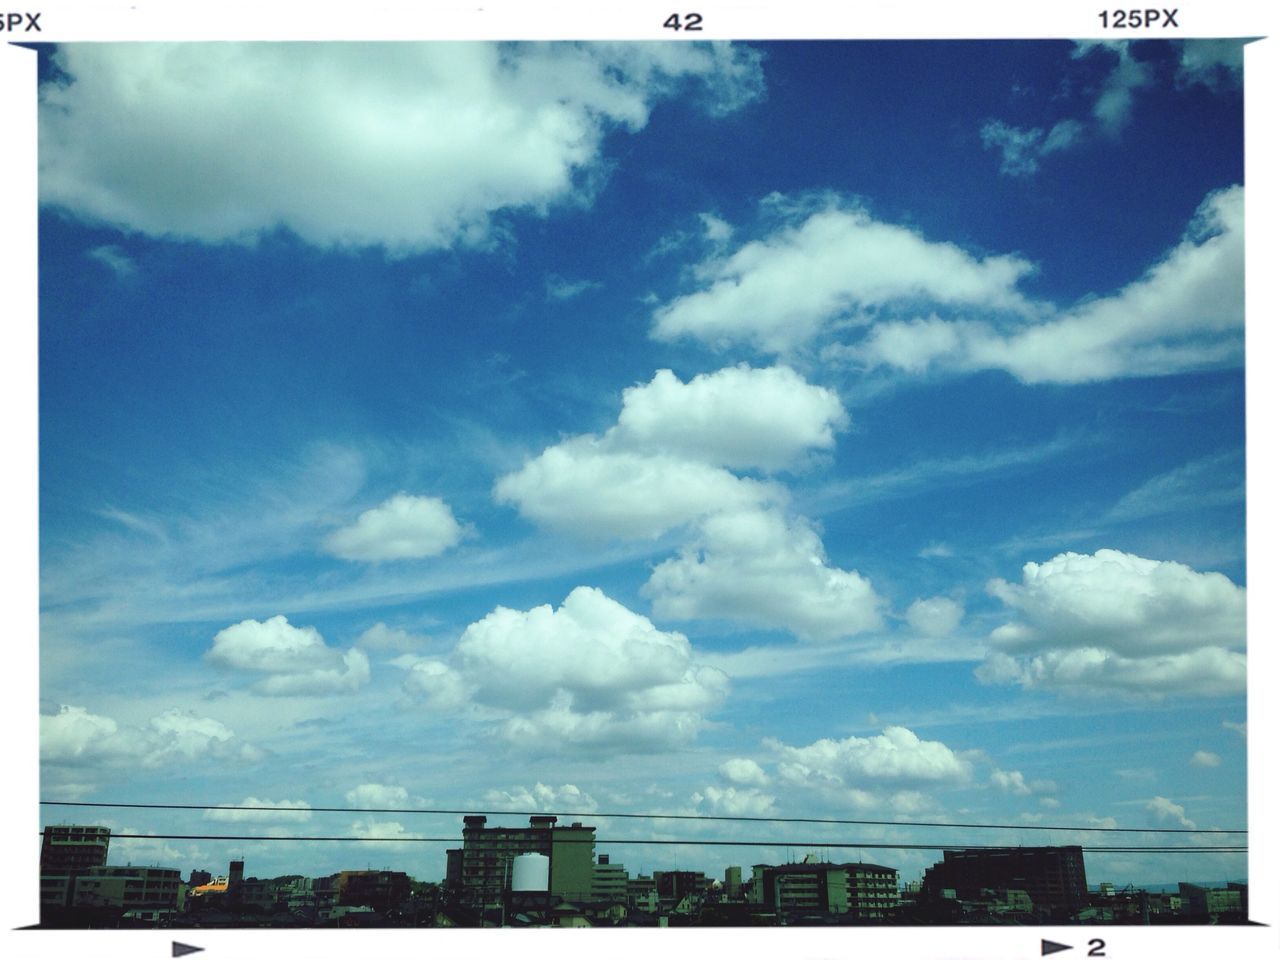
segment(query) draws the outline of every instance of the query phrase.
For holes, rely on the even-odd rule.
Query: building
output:
[[[96,826],[45,826],[43,833],[40,864],[42,874],[70,873],[106,864],[110,838],[110,828]]]
[[[1188,916],[1216,918],[1223,914],[1235,914],[1244,915],[1247,895],[1247,885],[1235,883],[1229,884],[1227,889],[1205,887],[1190,883],[1180,882],[1181,912]]]
[[[761,904],[784,916],[840,915],[864,921],[877,921],[891,918],[899,903],[897,869],[866,863],[832,863],[809,860],[804,863],[765,867],[760,871]]]
[[[594,858],[595,828],[576,822],[568,826],[556,826],[557,818],[553,816],[531,816],[529,827],[486,827],[487,817],[474,815],[464,817],[463,844],[460,854],[448,853],[447,870],[456,863],[457,887],[464,900],[474,906],[483,907],[501,904],[504,893],[510,887],[512,864],[515,857],[524,853],[541,853],[549,857],[549,891],[553,899],[564,901],[591,901],[595,865]]]
[[[611,863],[609,854],[600,854],[593,870],[592,891],[591,900],[596,901],[624,904],[627,902],[628,874],[624,865]]]
[[[384,913],[404,903],[411,896],[411,882],[407,873],[391,871],[341,871],[337,877],[337,898],[340,906],[367,906],[380,913]]]
[[[104,865],[90,868],[75,879],[72,906],[83,908],[104,908],[149,911],[178,909],[181,883],[180,870],[167,868]]]
[[[626,903],[629,909],[647,913],[655,913],[658,908],[658,898],[653,876],[640,875],[627,880]]]
[[[743,890],[742,877],[742,870],[740,866],[731,866],[726,868],[723,889],[723,899],[730,900],[737,900],[741,898]]]
[[[68,907],[72,903],[75,879],[89,869],[106,864],[110,838],[110,828],[97,826],[62,825],[44,827],[40,863],[41,911]]]
[[[944,851],[944,860],[925,870],[920,899],[937,901],[943,898],[945,890],[954,890],[954,899],[961,901],[978,901],[991,899],[991,891],[1000,895],[1009,890],[1025,891],[1038,913],[1047,918],[1065,918],[1073,916],[1089,903],[1082,849],[1078,846],[1061,846],[950,850]]]
[[[654,871],[653,878],[659,900],[677,902],[684,900],[687,896],[704,897],[709,887],[708,878],[700,871]]]

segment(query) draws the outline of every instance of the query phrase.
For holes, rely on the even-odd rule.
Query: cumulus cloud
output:
[[[598,804],[592,796],[571,783],[556,787],[537,782],[532,787],[516,786],[508,790],[491,789],[484,794],[482,802],[485,806],[516,811],[528,811],[533,810],[557,813],[589,813],[598,810]]]
[[[219,631],[205,657],[208,662],[229,669],[267,675],[253,685],[252,690],[265,695],[300,695],[350,692],[367,683],[370,675],[368,656],[355,647],[344,653],[328,646],[314,627],[293,627],[282,614],[263,622],[249,619]]]
[[[1077,383],[1129,376],[1156,376],[1239,361],[1243,343],[1243,190],[1238,185],[1210,194],[1201,205],[1182,240],[1141,277],[1111,296],[1089,299],[1065,311],[1033,323],[999,327],[986,320],[945,319],[937,315],[879,322],[861,342],[834,351],[832,355],[917,373],[933,367],[961,371],[1002,368],[1025,383]]]
[[[89,220],[131,231],[210,242],[247,241],[281,227],[322,248],[380,246],[394,254],[488,243],[499,230],[494,217],[512,209],[543,215],[556,203],[588,201],[605,172],[600,143],[611,129],[640,130],[659,99],[690,94],[715,116],[739,108],[763,92],[759,55],[748,48],[721,44],[504,44],[448,43],[311,44],[303,43],[63,44],[53,56],[60,75],[40,87],[41,199]]]
[[[659,370],[648,384],[631,387],[623,391],[623,405],[616,427],[610,431],[609,441],[625,448],[663,453],[734,469],[782,470],[801,460],[810,451],[827,451],[835,446],[835,433],[847,426],[847,416],[835,391],[809,383],[786,365],[757,370],[744,364],[698,375],[686,384],[668,370]]]
[[[1032,791],[1025,781],[1024,776],[1020,771],[1006,771],[998,769],[992,772],[990,779],[993,785],[1004,791],[1017,795],[1030,795]]]
[[[1162,796],[1155,796],[1145,804],[1145,808],[1149,815],[1149,819],[1153,826],[1162,827],[1174,823],[1181,827],[1188,829],[1196,829],[1196,823],[1185,816],[1185,808],[1169,799]]]
[[[658,616],[675,619],[728,619],[762,627],[786,630],[803,639],[826,642],[877,628],[882,624],[880,609],[882,602],[868,581],[856,572],[830,567],[818,532],[803,518],[788,519],[775,509],[715,513],[702,522],[699,537],[676,557],[659,564],[642,590]]]
[[[175,708],[151,719],[143,727],[123,726],[112,718],[91,713],[83,706],[61,705],[57,714],[42,714],[40,720],[41,759],[43,763],[62,765],[88,765],[124,763],[155,767],[211,760],[238,762],[255,762],[265,758],[262,750],[239,739],[232,730],[216,719],[198,716]]]
[[[1243,691],[1245,679],[1245,590],[1218,573],[1201,573],[1177,562],[1149,560],[1114,550],[1100,550],[1092,556],[1065,552],[1044,564],[1026,563],[1021,585],[992,579],[987,590],[1022,617],[995,630],[990,637],[992,652],[977,675],[988,682],[1016,682],[1028,687],[1055,687],[1073,691],[1128,692],[1156,695],[1175,693],[1214,695]]]
[[[690,337],[719,348],[742,343],[768,353],[786,353],[802,345],[833,324],[858,318],[864,312],[890,306],[904,307],[922,302],[1026,313],[1033,309],[1014,286],[1032,268],[1028,262],[1013,256],[978,257],[951,243],[930,241],[909,228],[877,221],[865,209],[829,196],[817,204],[795,204],[776,196],[765,208],[782,213],[782,223],[769,236],[743,244],[727,256],[708,259],[695,269],[703,288],[660,306],[654,313],[652,335],[662,341]]]
[[[410,670],[404,687],[440,710],[456,710],[471,702],[493,713],[492,730],[499,738],[533,748],[616,749],[657,749],[691,740],[706,723],[705,715],[723,702],[728,692],[728,678],[721,672],[695,663],[692,647],[682,634],[658,630],[648,619],[629,610],[595,588],[577,587],[557,610],[548,605],[522,611],[499,607],[466,628],[448,662],[437,660],[417,662]]]
[[[722,468],[666,454],[618,450],[594,437],[578,437],[548,448],[517,471],[499,479],[493,491],[498,502],[516,505],[522,516],[542,526],[586,538],[652,538],[724,507],[753,505],[782,497],[781,491],[768,484],[737,476]]]
[[[730,816],[766,816],[775,812],[774,803],[775,798],[752,787],[729,787],[725,788],[709,785],[692,795],[691,800],[696,806],[713,815]]]
[[[1215,753],[1208,751],[1196,750],[1188,761],[1190,765],[1208,768],[1212,768],[1220,766],[1221,762],[1221,757]]]
[[[930,637],[945,637],[952,633],[964,617],[964,606],[951,598],[939,596],[914,601],[906,612],[906,618],[909,625],[913,630]]]
[[[309,820],[312,812],[309,804],[304,801],[283,800],[279,801],[262,800],[251,796],[232,806],[239,807],[250,807],[254,809],[231,809],[229,804],[205,811],[204,819],[232,823],[248,822],[257,823],[302,822]]]
[[[972,777],[972,763],[939,741],[923,741],[911,730],[898,726],[889,726],[879,735],[866,738],[852,737],[839,741],[823,738],[805,747],[793,747],[776,740],[766,740],[765,744],[778,754],[778,773],[785,782],[800,786],[826,784],[855,789],[870,789],[890,786],[896,789],[912,789],[930,785],[967,782]]]
[[[625,389],[618,421],[602,435],[580,435],[550,447],[495,483],[495,499],[516,506],[522,515],[540,525],[583,537],[651,538],[719,511],[756,507],[785,500],[785,493],[777,484],[734,474],[731,469],[779,470],[802,463],[809,453],[832,449],[836,432],[847,424],[847,415],[834,391],[810,384],[785,365],[760,370],[741,365],[697,376],[686,384],[668,370],[659,370],[650,382]]]
[[[768,776],[760,765],[754,760],[747,758],[731,758],[720,765],[719,770],[720,776],[731,784],[738,786],[757,787],[767,786],[770,781]]]
[[[401,492],[378,506],[362,513],[353,524],[337,531],[326,539],[326,549],[345,560],[377,561],[420,558],[439,555],[459,542],[464,533],[448,505],[438,497],[414,496]]]

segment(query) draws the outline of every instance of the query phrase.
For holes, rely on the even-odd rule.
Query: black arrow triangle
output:
[[[172,943],[172,957],[179,957],[194,953],[203,951],[203,948],[182,943],[176,941]]]
[[[1041,955],[1044,956],[1063,951],[1072,949],[1071,945],[1067,945],[1048,940],[1042,939],[1041,944]]]

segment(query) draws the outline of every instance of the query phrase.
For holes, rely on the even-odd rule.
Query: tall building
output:
[[[411,897],[411,882],[409,876],[404,872],[366,870],[362,871],[343,871],[338,874],[336,885],[339,905],[366,905],[382,913],[400,905]]]
[[[725,900],[736,900],[740,898],[742,893],[742,871],[740,866],[731,866],[726,868],[723,891],[723,895]]]
[[[71,904],[76,878],[88,870],[106,864],[110,838],[110,828],[96,826],[61,825],[44,827],[41,850],[40,869],[41,909],[64,908]]]
[[[512,862],[517,855],[525,853],[541,853],[549,857],[549,892],[555,899],[586,902],[591,899],[595,865],[594,858],[595,828],[576,822],[568,826],[556,826],[557,818],[553,816],[531,816],[529,827],[486,827],[487,817],[474,815],[464,817],[463,844],[460,856],[450,855],[459,868],[459,887],[463,897],[473,905],[483,907],[500,903],[511,882]]]
[[[1054,917],[1069,917],[1087,905],[1088,895],[1082,849],[1078,846],[1060,846],[954,850],[944,851],[944,860],[925,870],[922,886],[922,899],[942,899],[944,890],[953,890],[957,900],[979,900],[984,898],[984,889],[998,893],[1011,890],[1024,890],[1038,911]]]
[[[106,864],[110,837],[110,828],[96,826],[45,826],[43,833],[40,864],[42,873],[56,873],[83,870],[92,867]]]

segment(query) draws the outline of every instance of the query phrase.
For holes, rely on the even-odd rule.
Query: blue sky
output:
[[[1128,827],[1245,827],[1242,45],[1235,41],[1092,43],[1003,41],[694,44],[64,45],[40,50],[40,450],[42,795],[45,799],[261,805],[262,812],[109,814],[117,831],[454,836],[456,816],[321,814],[323,806],[732,814]],[[214,869],[243,852],[250,873],[327,872],[374,860],[428,879],[443,875],[442,845],[317,847],[154,840],[117,843],[121,857]],[[599,820],[600,836],[890,842],[1097,842],[1104,834],[621,824]],[[1091,856],[1089,879],[1146,882],[1243,876],[1241,855]],[[599,846],[634,870],[782,860],[789,849]],[[912,879],[935,858],[928,852],[865,850]]]

